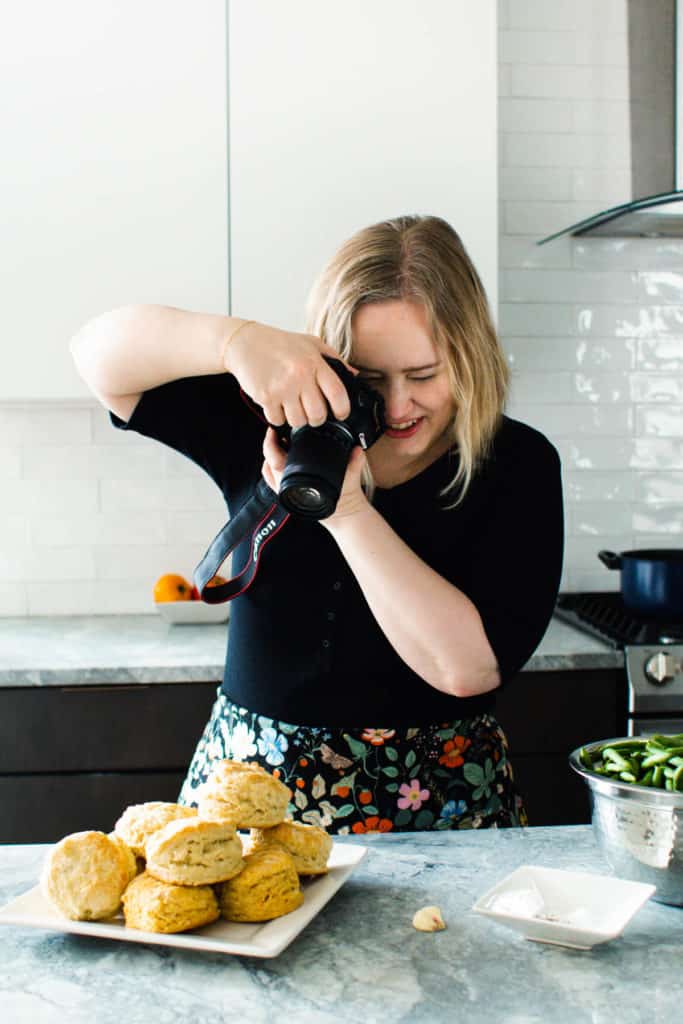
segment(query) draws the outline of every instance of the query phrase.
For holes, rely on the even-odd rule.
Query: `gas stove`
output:
[[[624,652],[624,657],[628,686],[628,712],[627,731],[629,735],[658,732],[683,733],[683,622],[664,622],[644,618],[626,608],[619,593],[610,592],[560,594],[555,611],[556,617]]]

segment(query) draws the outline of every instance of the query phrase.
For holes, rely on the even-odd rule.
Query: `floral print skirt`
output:
[[[293,792],[287,815],[296,820],[322,826],[331,833],[344,834],[520,826],[528,824],[523,803],[514,785],[505,736],[494,717],[488,714],[462,720],[414,728],[329,728],[297,725],[267,718],[233,703],[220,691],[180,792],[179,803],[196,806],[196,788],[207,779],[214,761],[226,758],[259,763],[286,784]]]

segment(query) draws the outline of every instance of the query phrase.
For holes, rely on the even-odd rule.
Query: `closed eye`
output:
[[[384,378],[380,376],[372,376],[363,373],[359,373],[359,378],[370,383],[380,383]],[[410,376],[406,379],[417,382],[430,380],[435,378],[436,374],[432,373],[421,376]]]

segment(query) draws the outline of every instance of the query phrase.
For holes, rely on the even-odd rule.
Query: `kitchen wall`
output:
[[[592,213],[630,199],[626,6],[624,0],[580,0],[568,6],[557,0],[501,0],[499,5],[500,123],[500,330],[514,375],[510,412],[545,431],[558,446],[563,460],[568,533],[563,589],[616,589],[619,575],[602,568],[596,557],[598,549],[682,545],[683,477],[683,241],[563,238],[538,248],[535,241]]]
[[[615,589],[619,580],[597,561],[598,549],[682,544],[680,508],[683,485],[683,241],[562,239],[539,248],[537,240],[587,215],[630,198],[626,0],[576,0],[570,7],[559,0],[499,0],[500,132],[500,332],[514,374],[509,412],[544,431],[558,447],[563,459],[568,535],[563,589]],[[0,616],[151,611],[151,584],[163,571],[190,572],[224,519],[223,501],[215,486],[186,460],[146,440],[112,430],[103,411],[91,403],[0,403]]]

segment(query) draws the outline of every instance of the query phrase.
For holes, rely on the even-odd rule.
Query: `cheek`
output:
[[[451,417],[454,411],[454,406],[450,391],[447,386],[442,385],[433,389],[428,395],[424,393],[422,401],[425,406],[430,409],[435,416],[446,419]]]

